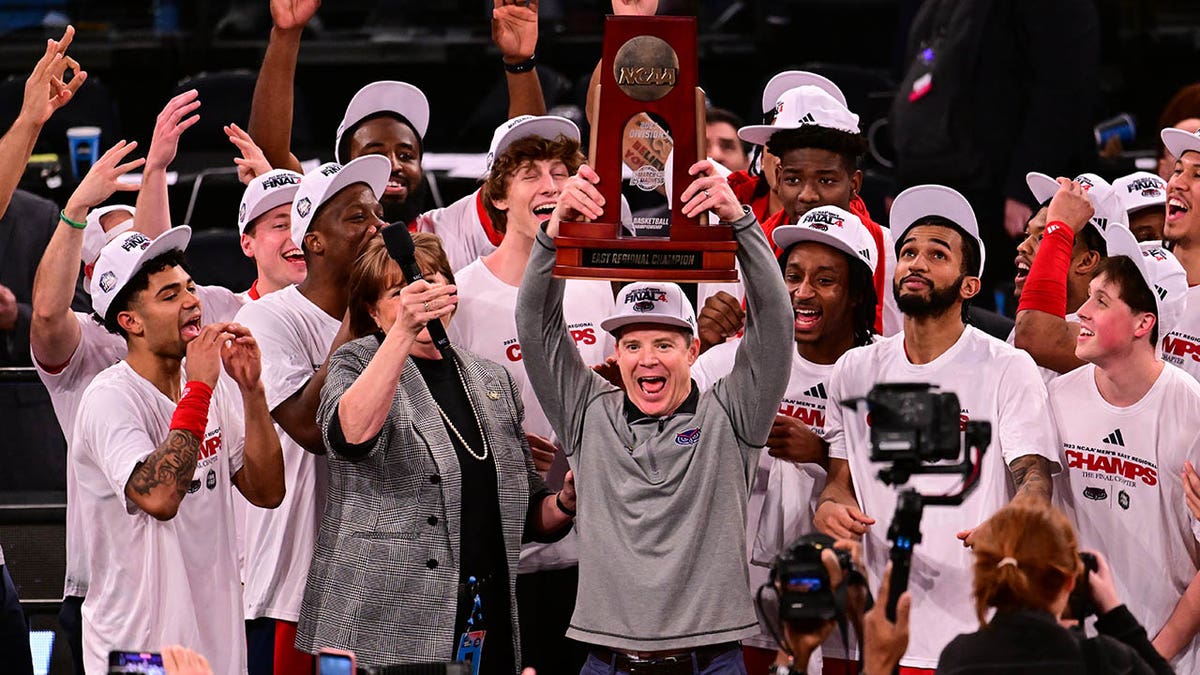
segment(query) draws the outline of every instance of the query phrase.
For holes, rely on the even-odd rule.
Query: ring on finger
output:
[[[706,189],[702,191],[702,192],[706,198],[711,198],[711,195],[707,189]]]
[[[424,304],[424,309],[427,313],[432,311],[431,306],[429,301],[425,301]]]

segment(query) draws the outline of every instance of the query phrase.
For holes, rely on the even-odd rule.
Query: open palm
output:
[[[538,27],[537,0],[531,0],[525,5],[517,4],[515,0],[494,0],[492,31],[493,40],[505,59],[511,62],[519,62],[531,58],[535,53],[538,37]]]
[[[285,30],[303,28],[314,15],[321,4],[321,0],[271,0],[270,7],[273,20],[276,27]]]

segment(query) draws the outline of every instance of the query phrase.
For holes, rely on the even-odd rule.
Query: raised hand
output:
[[[248,328],[236,323],[230,323],[225,326],[225,333],[234,337],[223,344],[221,351],[221,360],[225,371],[239,386],[244,391],[251,390],[261,385],[261,353],[256,341]]]
[[[458,298],[456,286],[447,284],[434,284],[421,280],[406,285],[400,290],[398,308],[393,324],[381,327],[390,334],[394,330],[404,331],[414,337],[420,333],[428,323],[453,313],[457,306]]]
[[[199,115],[191,114],[200,107],[201,103],[198,99],[198,90],[192,89],[176,96],[169,101],[157,117],[152,139],[146,159],[146,171],[165,171],[176,156],[179,139],[182,133],[199,121]]]
[[[135,191],[139,189],[138,184],[121,182],[120,177],[127,173],[140,167],[145,163],[144,157],[121,163],[137,147],[137,143],[121,140],[102,155],[93,165],[68,200],[65,211],[69,214],[88,211],[102,204],[117,191]]]
[[[236,338],[237,336],[226,331],[226,323],[213,323],[202,327],[198,335],[188,343],[186,351],[186,368],[188,380],[201,380],[211,388],[216,386],[220,373],[223,349],[225,342]]]
[[[243,157],[233,159],[237,167],[239,181],[243,184],[247,184],[255,178],[272,170],[272,168],[261,149],[246,132],[235,124],[231,124],[222,128],[232,144],[238,148]]]
[[[494,0],[494,8],[492,18],[492,38],[506,62],[514,64],[526,61],[534,55],[538,38],[538,0]]]
[[[681,198],[684,203],[683,212],[687,217],[695,217],[709,211],[714,212],[723,222],[732,222],[742,217],[744,210],[726,179],[718,174],[710,161],[702,160],[689,167],[689,175],[697,177],[682,193]]]
[[[1080,232],[1088,223],[1095,213],[1094,206],[1081,185],[1066,178],[1059,178],[1060,187],[1052,198],[1048,208],[1047,223],[1058,221],[1066,223],[1075,233]]]
[[[19,117],[39,126],[44,125],[55,112],[66,104],[87,79],[87,72],[80,69],[80,65],[76,60],[66,55],[66,51],[74,39],[75,29],[68,25],[61,40],[47,40],[45,53],[35,66],[25,85],[23,101]],[[69,83],[65,82],[64,75],[69,68],[74,75]]]
[[[563,220],[570,222],[582,220],[594,220],[602,216],[605,201],[595,186],[601,180],[592,168],[585,164],[580,166],[578,172],[564,183],[559,199],[545,232],[552,237],[557,236],[559,225]]]
[[[865,646],[864,663],[866,673],[892,673],[906,651],[909,640],[909,620],[912,600],[908,590],[901,594],[896,605],[896,622],[889,621],[886,615],[886,600],[889,596],[892,570],[892,564],[888,563],[877,597],[881,599],[864,616],[863,642]]]
[[[612,3],[613,14],[620,16],[654,16],[657,12],[659,0],[613,0]]]
[[[302,29],[315,14],[321,4],[321,0],[271,0],[270,8],[274,26],[282,30],[295,30]]]

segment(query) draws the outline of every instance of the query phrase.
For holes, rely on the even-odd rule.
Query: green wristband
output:
[[[78,222],[71,219],[65,214],[65,209],[60,211],[60,220],[61,220],[70,226],[76,229],[86,229],[88,223],[84,222]]]

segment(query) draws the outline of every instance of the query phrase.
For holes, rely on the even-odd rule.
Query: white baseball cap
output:
[[[352,98],[338,127],[335,142],[335,157],[339,163],[348,159],[340,155],[343,135],[356,124],[366,118],[379,113],[387,112],[399,115],[408,121],[420,138],[424,138],[429,123],[430,111],[427,98],[419,88],[407,83],[391,80],[374,82],[363,87]]]
[[[1158,332],[1160,340],[1176,327],[1185,312],[1188,288],[1186,272],[1174,255],[1163,247],[1161,242],[1155,241],[1139,243],[1129,229],[1123,224],[1115,223],[1109,226],[1107,234],[1107,248],[1109,257],[1123,255],[1133,260],[1146,284],[1155,296],[1158,313]]]
[[[858,116],[849,111],[847,107],[822,88],[812,85],[806,85],[787,90],[781,94],[775,106],[776,116],[773,123],[769,125],[750,125],[740,128],[737,135],[744,141],[759,145],[766,145],[772,135],[781,130],[797,129],[809,125],[827,128],[854,134],[860,133]]]
[[[576,124],[567,118],[547,115],[543,116],[522,115],[507,121],[496,128],[486,159],[486,170],[490,172],[496,158],[501,154],[513,143],[526,137],[538,137],[553,140],[561,136],[580,142],[580,132]]]
[[[135,207],[118,204],[93,209],[87,214],[81,253],[82,262],[86,265],[94,265],[103,247],[119,235],[132,229],[134,223],[133,216],[136,211]],[[123,211],[130,214],[130,218],[105,232],[101,223],[102,216],[118,211]]]
[[[128,231],[119,235],[103,247],[94,267],[91,288],[92,305],[97,314],[104,319],[113,300],[137,272],[151,259],[171,250],[184,251],[190,239],[191,229],[185,225],[167,230],[153,240],[140,232]]]
[[[1116,201],[1127,216],[1139,210],[1149,208],[1157,208],[1161,210],[1165,207],[1167,187],[1165,181],[1157,175],[1146,171],[1139,171],[1117,179],[1113,182],[1112,187]]]
[[[238,226],[239,234],[244,234],[248,224],[271,209],[291,203],[299,187],[301,174],[285,169],[274,169],[255,178],[249,183],[244,191],[238,214]]]
[[[1162,142],[1169,152],[1177,158],[1181,158],[1184,153],[1191,151],[1196,152],[1200,152],[1200,131],[1192,133],[1181,129],[1171,128],[1161,130],[1160,135]]]
[[[686,329],[694,334],[697,329],[695,313],[691,303],[677,284],[669,282],[637,282],[625,286],[618,293],[618,302],[613,314],[600,322],[601,328],[615,335],[615,331],[627,325],[642,323],[658,324]]]
[[[849,107],[844,94],[836,84],[826,77],[808,71],[791,70],[781,72],[772,77],[764,88],[762,100],[763,115],[770,114],[775,107],[781,95],[788,90],[803,86],[815,86],[823,90],[836,100],[844,107]]]
[[[296,247],[303,250],[303,240],[316,213],[322,205],[341,190],[355,183],[367,183],[377,200],[382,196],[391,172],[391,162],[381,155],[364,155],[344,165],[328,163],[322,165],[304,175],[294,196],[291,218],[291,238]]]
[[[794,244],[805,241],[810,241],[826,245],[836,249],[865,264],[873,275],[875,271],[877,253],[874,239],[861,220],[855,215],[836,206],[822,206],[810,210],[802,216],[798,224],[776,227],[770,235],[777,249],[785,251]]]
[[[1082,186],[1095,212],[1089,222],[1103,237],[1109,224],[1126,222],[1125,212],[1122,207],[1112,185],[1106,180],[1094,173],[1083,173],[1072,180]],[[1026,176],[1026,182],[1038,203],[1044,203],[1053,197],[1060,187],[1057,180],[1046,174],[1038,172],[1029,172]]]
[[[931,184],[910,187],[900,193],[893,201],[890,216],[893,231],[899,232],[895,239],[897,250],[902,245],[905,235],[916,223],[929,216],[938,216],[953,222],[976,240],[980,255],[978,275],[982,275],[986,258],[985,246],[980,236],[976,216],[968,200],[961,194],[952,188]]]

